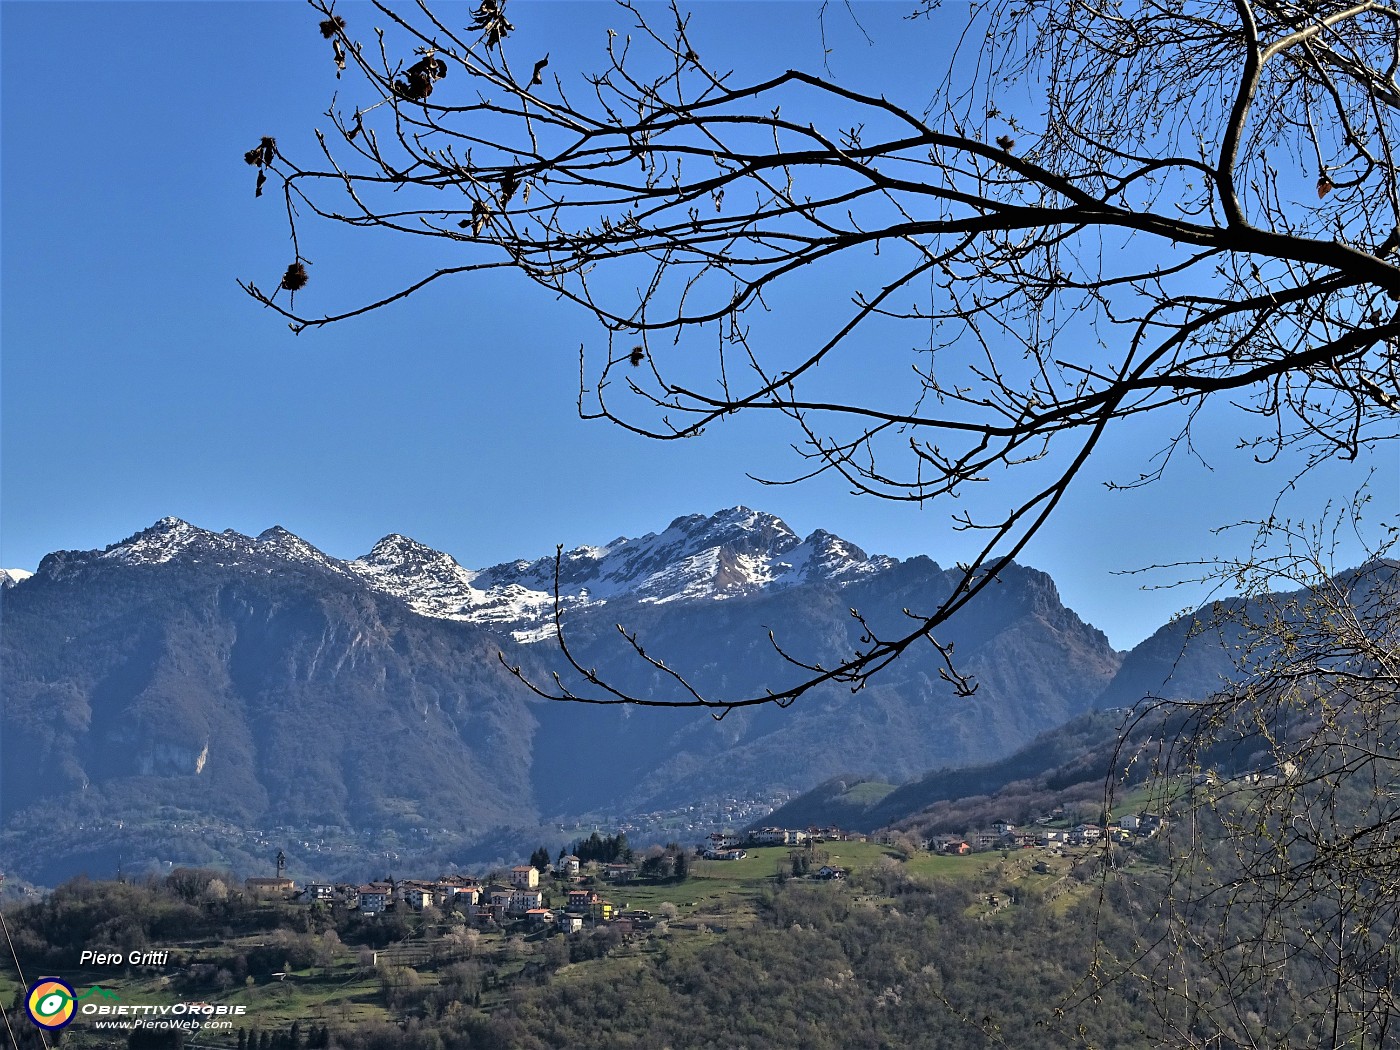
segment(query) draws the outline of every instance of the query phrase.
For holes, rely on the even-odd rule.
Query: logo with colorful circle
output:
[[[26,1000],[27,1013],[35,1025],[43,1029],[54,1030],[63,1028],[73,1020],[76,1012],[76,993],[71,985],[59,978],[45,977],[31,985]]]

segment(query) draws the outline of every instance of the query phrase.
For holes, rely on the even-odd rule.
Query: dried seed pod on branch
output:
[[[280,287],[294,293],[305,287],[309,279],[305,266],[300,260],[289,265],[280,282]]]

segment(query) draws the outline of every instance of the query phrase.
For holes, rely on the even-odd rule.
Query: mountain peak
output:
[[[559,567],[559,598],[568,607],[581,607],[620,600],[659,605],[679,601],[722,600],[757,594],[769,588],[797,585],[816,577],[841,584],[895,564],[890,558],[869,558],[859,549],[827,533],[810,549],[786,523],[774,515],[737,505],[708,515],[686,515],[673,519],[663,531],[631,539],[622,536],[603,547],[579,546],[563,554]],[[474,574],[473,586],[489,597],[494,621],[516,616],[522,625],[514,634],[523,641],[538,636],[529,619],[552,616],[555,584],[555,559],[548,557],[531,562],[521,561],[497,565]],[[464,611],[464,618],[480,618],[478,614]]]
[[[720,510],[708,516],[697,514],[676,518],[668,526],[666,532],[680,532],[700,540],[716,543],[732,542],[742,537],[760,537],[768,542],[790,540],[795,544],[798,537],[786,523],[774,515],[740,505]]]
[[[310,543],[279,525],[275,525],[256,536],[257,553],[261,556],[301,564],[311,564],[338,574],[346,572],[341,561],[331,558]]]
[[[410,537],[397,533],[392,533],[385,536],[375,543],[368,554],[358,560],[364,562],[378,562],[409,557],[450,557]]]
[[[100,555],[104,559],[136,564],[152,565],[167,562],[192,546],[218,542],[221,537],[189,524],[178,517],[165,516],[151,526],[103,550]]]
[[[404,535],[393,532],[376,542],[369,553],[350,563],[351,568],[364,574],[381,575],[388,573],[428,573],[441,578],[459,578],[469,583],[474,574],[463,568],[452,556]]]
[[[348,568],[378,590],[397,597],[418,613],[436,618],[469,619],[468,610],[482,603],[485,596],[472,585],[475,574],[461,567],[453,557],[401,534],[391,533],[376,542],[369,553],[348,564]]]

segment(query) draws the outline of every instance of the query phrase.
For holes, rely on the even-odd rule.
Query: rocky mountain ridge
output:
[[[464,568],[453,556],[396,533],[384,537],[364,556],[348,561],[336,559],[278,525],[252,538],[231,529],[216,533],[168,516],[128,538],[99,551],[63,551],[47,556],[38,573],[57,577],[93,564],[158,565],[174,560],[256,571],[313,570],[362,581],[378,592],[399,599],[419,615],[506,628],[519,641],[537,641],[549,635],[555,604],[556,562],[553,556],[509,562],[481,569]],[[622,536],[603,546],[579,546],[560,554],[557,591],[563,609],[595,608],[615,601],[662,605],[678,601],[721,600],[820,581],[843,585],[878,574],[898,564],[898,559],[868,555],[858,547],[820,528],[803,540],[776,516],[738,506],[708,516],[692,515],[674,519],[665,530],[633,539]]]
[[[46,846],[45,877],[97,864],[120,848],[174,862],[174,848],[211,849],[220,832],[175,829],[337,828],[349,851],[317,870],[343,872],[411,841],[446,856],[515,828],[537,829],[579,819],[621,821],[629,815],[804,790],[845,769],[879,767],[894,781],[937,767],[992,761],[1093,706],[1122,660],[1101,633],[1066,609],[1047,574],[1014,565],[939,633],[980,686],[974,698],[954,698],[932,647],[914,648],[856,695],[840,685],[816,689],[788,710],[762,707],[735,711],[719,723],[702,712],[549,704],[526,692],[499,659],[546,684],[562,659],[541,630],[553,615],[554,558],[517,561],[477,570],[402,536],[385,537],[363,558],[343,562],[279,527],[252,537],[167,519],[101,551],[52,553],[29,579],[4,591],[0,848],[18,848],[56,807],[109,829],[100,858],[83,836]],[[773,516],[737,507],[715,515],[682,517],[658,533],[570,551],[560,559],[560,583],[571,647],[609,680],[649,696],[668,685],[616,635],[622,621],[708,696],[758,695],[800,673],[776,651],[769,634],[804,659],[828,660],[860,645],[859,607],[876,631],[894,632],[909,622],[901,610],[933,607],[957,581],[929,558],[884,559],[820,530],[803,540]]]

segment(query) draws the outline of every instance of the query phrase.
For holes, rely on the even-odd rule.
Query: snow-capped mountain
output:
[[[871,576],[898,564],[893,558],[870,556],[852,544],[821,530],[802,540],[779,518],[740,506],[708,516],[692,515],[675,519],[665,530],[635,539],[621,537],[604,546],[579,546],[562,554],[558,564],[558,590],[565,608],[592,607],[620,600],[660,605],[676,602],[727,599],[824,579],[840,585]],[[520,642],[546,637],[554,608],[556,561],[553,557],[511,562],[476,571],[465,569],[450,557],[398,534],[382,539],[368,555],[349,564],[379,591],[399,597],[421,615],[508,626]]]
[[[363,557],[350,561],[335,559],[278,525],[252,537],[234,531],[212,532],[168,516],[143,531],[100,551],[52,553],[39,570],[54,577],[90,565],[156,566],[173,561],[270,573],[297,567],[362,582],[426,617],[469,622],[507,631],[519,641],[537,641],[552,635],[556,565],[553,556],[510,562],[478,570],[464,568],[452,556],[399,534],[386,535]],[[840,586],[871,577],[899,564],[894,558],[870,556],[853,544],[820,529],[803,540],[777,517],[739,506],[708,515],[675,518],[664,530],[634,539],[620,537],[603,546],[579,546],[564,553],[559,563],[559,593],[564,609],[591,608],[618,601],[653,605],[731,599],[825,580]]]
[[[331,557],[280,526],[273,526],[253,538],[230,529],[217,533],[200,528],[175,517],[165,517],[146,529],[99,551],[62,551],[45,556],[38,570],[40,574],[57,577],[81,568],[106,564],[134,566],[153,566],[175,561],[219,567],[236,567],[268,573],[294,567],[310,568],[352,580],[355,576],[344,562]]]
[[[15,585],[31,577],[34,574],[26,570],[15,568],[8,569],[0,569],[0,589],[6,589]]]

